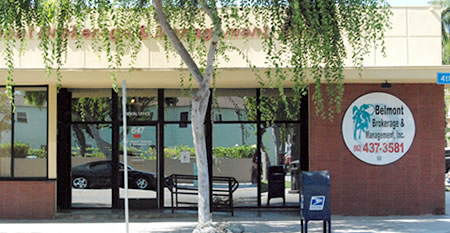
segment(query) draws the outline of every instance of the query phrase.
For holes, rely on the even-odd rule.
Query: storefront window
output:
[[[141,200],[146,199],[156,199],[157,181],[157,175],[158,173],[156,165],[157,152],[156,145],[157,142],[156,137],[156,127],[148,125],[146,126],[137,126],[129,125],[127,128],[127,163],[129,167],[128,174],[128,184],[129,190],[128,197],[131,199],[137,199]],[[120,159],[119,169],[120,198],[125,198],[124,183],[124,151],[123,140],[121,140],[119,152],[119,161]],[[122,138],[123,131],[123,127],[120,127],[121,136]]]
[[[180,122],[179,128],[186,128],[186,123],[190,122],[191,114],[191,100],[190,95],[191,91],[187,89],[188,90],[176,90],[168,89],[170,90],[165,90],[164,95],[165,98],[164,101],[165,108],[164,109],[165,121]]]
[[[89,90],[85,89],[81,90],[75,90],[71,90],[72,96],[72,122],[98,122],[109,121],[112,119],[111,102],[111,89],[99,89]]]
[[[11,132],[12,128],[11,119],[12,115],[11,114],[11,106],[10,101],[7,95],[5,88],[0,88],[0,177],[11,177]]]
[[[72,207],[111,207],[112,203],[111,192],[112,194],[112,166],[111,162],[112,156],[111,150],[112,136],[111,124],[72,124],[72,147],[71,151],[72,177],[71,181],[72,189]]]
[[[186,127],[180,127],[180,123],[171,123],[169,124],[165,124],[164,129],[164,176],[168,177],[174,174],[187,175],[198,175],[197,170],[195,152],[193,141],[191,123],[185,123]],[[179,195],[179,202],[187,203],[189,204],[180,204],[179,207],[191,207],[197,203],[198,199],[197,195]],[[165,198],[164,202],[166,207],[171,207],[171,201],[170,192],[166,187],[165,192]],[[185,182],[190,182],[189,185],[193,185],[192,180]],[[166,108],[166,112],[171,110]]]
[[[239,187],[233,194],[233,205],[237,207],[256,207],[268,201],[268,172],[271,166],[281,166],[286,174],[284,178],[286,182],[285,192],[291,191],[291,178],[295,172],[294,165],[299,158],[299,134],[298,111],[291,117],[282,114],[294,106],[278,104],[277,109],[268,109],[274,112],[270,122],[265,119],[257,119],[257,89],[217,89],[212,102],[210,118],[213,122],[212,129],[205,127],[205,137],[211,137],[212,146],[212,176],[232,177],[240,183]],[[169,183],[168,177],[190,177],[185,184],[196,186],[195,176],[198,174],[190,119],[191,113],[190,90],[164,90],[164,100],[159,102],[164,103],[164,119],[158,119],[158,91],[154,89],[149,90],[129,89],[127,93],[127,141],[129,173],[130,200],[139,201],[139,206],[157,207],[157,197],[164,198],[164,206],[171,207],[169,184],[158,196],[157,183],[160,171],[164,170],[164,176]],[[96,168],[107,171],[105,178],[100,184],[92,186],[93,191],[73,183],[73,206],[88,206],[97,207],[112,206],[112,197],[118,188],[120,199],[124,197],[123,188],[123,129],[121,124],[122,118],[122,98],[120,92],[116,103],[110,102],[114,94],[111,90],[105,91],[101,90],[92,93],[88,90],[72,91],[73,98],[72,121],[72,175],[76,167],[94,162],[100,162]],[[182,195],[178,197],[179,207],[192,207],[197,205],[197,195]],[[118,178],[120,187],[111,187],[112,172],[111,158],[118,158],[119,164]],[[112,135],[114,126],[118,126],[119,149],[118,154],[112,154]],[[262,133],[261,157],[257,157],[258,127],[264,127]],[[112,104],[118,104],[119,121],[112,121]],[[157,151],[159,133],[163,135],[164,149],[163,153]],[[297,205],[299,200],[286,196],[287,205]],[[164,169],[158,168],[158,154],[163,154]],[[278,98],[273,94],[261,97],[272,101]],[[97,194],[90,204],[88,192]],[[20,115],[21,122],[28,122],[28,116]],[[281,201],[275,200],[269,205],[280,206]],[[224,201],[212,198],[214,203]],[[103,201],[94,204],[94,199]],[[159,126],[164,131],[158,133]],[[87,187],[91,187],[87,178]],[[101,165],[109,166],[104,169]]]
[[[13,87],[15,112],[12,112],[12,106],[4,88],[0,89],[0,177],[47,177],[47,88],[43,87]],[[14,118],[13,125],[11,123]]]
[[[16,110],[14,128],[14,177],[47,177],[47,88],[15,88],[14,94],[15,100]],[[29,132],[31,128],[32,133]]]
[[[300,151],[299,124],[295,123],[276,123],[270,127],[263,129],[261,161],[261,189],[262,204],[269,206],[282,206],[283,204],[289,206],[298,206],[298,191],[297,178],[300,171]],[[279,189],[282,188],[283,184],[279,185],[279,179],[284,180],[284,192],[279,192]],[[269,184],[271,182],[277,185],[272,185],[275,189],[270,189]],[[276,172],[276,174],[271,174],[271,170]]]
[[[262,121],[298,121],[299,119],[300,102],[299,99],[294,97],[294,92],[290,89],[285,89],[284,94],[286,98],[285,100],[280,96],[280,92],[278,90],[270,89],[262,89],[261,92],[260,105],[261,115]]]
[[[212,104],[212,109],[211,117],[214,122],[213,127],[213,176],[223,176],[235,178],[239,183],[239,187],[233,194],[234,206],[257,206],[257,162],[256,158],[257,140],[256,132],[258,126],[254,123],[256,120],[256,114],[252,114],[252,109],[256,110],[256,103],[255,99],[256,93],[256,89],[217,89],[215,93],[215,98]],[[220,199],[214,198],[213,202],[221,203]]]
[[[256,124],[232,123],[224,124],[214,124],[213,129],[213,176],[223,176],[235,178],[239,183],[239,188],[234,192],[233,196],[234,206],[257,206],[257,171],[256,148],[257,139],[256,134]],[[219,202],[222,200],[212,200]]]
[[[128,122],[156,121],[158,120],[158,106],[157,89],[127,89],[127,100],[126,102],[127,118]],[[118,105],[119,107],[119,120],[122,120],[122,90],[117,94],[120,96]]]
[[[256,93],[255,89],[242,89],[238,90],[232,89],[218,89],[215,93],[216,97],[214,100],[212,107],[213,109],[212,115],[212,119],[215,123],[219,123],[223,121],[247,121],[251,120],[255,121],[257,119],[252,119],[252,110],[256,110],[256,104],[255,97]]]

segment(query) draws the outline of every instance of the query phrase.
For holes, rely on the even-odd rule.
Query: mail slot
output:
[[[300,176],[299,180],[300,196],[300,205],[301,227],[301,231],[307,233],[308,225],[309,220],[323,220],[323,233],[327,232],[327,222],[328,224],[328,232],[331,232],[331,211],[330,204],[331,206],[330,193],[330,176],[328,171],[319,171],[307,172],[303,171]]]

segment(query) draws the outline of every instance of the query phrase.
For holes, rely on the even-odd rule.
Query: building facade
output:
[[[360,77],[359,69],[351,67],[350,60],[345,71],[345,90],[341,112],[331,120],[322,119],[314,112],[314,103],[309,94],[304,100],[298,116],[290,117],[280,114],[270,126],[257,114],[251,114],[257,105],[261,90],[253,72],[238,54],[230,53],[230,62],[220,61],[220,73],[216,80],[216,99],[211,99],[206,132],[211,175],[235,177],[241,184],[234,197],[236,207],[266,208],[275,207],[299,208],[295,161],[301,170],[329,170],[331,177],[332,213],[347,215],[377,215],[442,214],[445,210],[445,198],[443,178],[445,138],[444,86],[436,84],[437,72],[449,72],[450,68],[441,65],[441,38],[440,9],[425,7],[393,8],[392,27],[386,34],[386,57],[375,47],[367,57]],[[0,209],[0,218],[52,218],[58,210],[74,208],[121,208],[123,193],[120,182],[122,154],[121,95],[111,90],[110,72],[105,58],[99,59],[87,41],[82,49],[75,49],[75,42],[70,40],[66,66],[62,68],[63,80],[58,91],[55,77],[46,78],[37,40],[30,39],[24,56],[16,58],[15,83],[16,111],[12,111],[12,106],[3,94],[1,102]],[[170,194],[163,182],[165,177],[174,174],[196,174],[195,161],[192,151],[189,93],[180,88],[179,58],[173,57],[167,60],[163,48],[163,41],[153,38],[143,40],[144,44],[131,73],[126,66],[116,71],[119,82],[126,79],[128,108],[130,163],[136,170],[153,174],[156,180],[147,180],[154,189],[134,190],[131,195],[132,205],[148,208],[170,208]],[[285,166],[286,172],[286,204],[279,200],[268,201],[267,178],[268,167],[275,165]],[[231,42],[248,56],[261,73],[266,68],[259,35],[249,38],[237,37]],[[95,161],[108,161],[110,165],[107,175],[102,177],[97,173],[89,177],[74,177],[75,167]],[[74,185],[74,178],[85,178],[88,187]],[[269,98],[276,98],[276,91],[266,90]],[[284,85],[288,90],[291,84],[286,81]],[[3,75],[7,72],[4,66],[0,71]]]

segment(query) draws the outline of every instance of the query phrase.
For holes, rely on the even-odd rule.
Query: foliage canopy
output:
[[[292,81],[297,102],[305,92],[309,82],[308,77],[313,79],[316,87],[313,97],[316,103],[316,109],[324,115],[324,105],[329,104],[329,113],[339,111],[343,90],[343,75],[344,59],[350,56],[356,66],[361,66],[364,55],[368,53],[371,45],[383,40],[384,33],[387,28],[390,14],[387,3],[383,0],[197,0],[193,1],[181,0],[162,0],[162,6],[172,28],[176,29],[181,40],[186,44],[186,48],[203,72],[206,66],[208,38],[197,34],[201,32],[218,30],[216,26],[221,25],[216,56],[221,56],[227,59],[227,51],[238,51],[245,57],[244,53],[233,47],[228,32],[235,28],[250,28],[251,25],[267,29],[262,42],[266,57],[266,66],[273,67],[257,77],[263,88],[279,88],[282,99],[286,100],[282,86],[283,81]],[[123,62],[122,58],[128,53],[134,61],[141,48],[143,38],[158,35],[161,31],[155,18],[154,1],[139,0],[9,0],[0,2],[0,31],[5,47],[3,56],[8,69],[6,80],[10,98],[12,98],[11,87],[14,83],[13,75],[14,67],[14,50],[23,54],[31,29],[38,33],[43,60],[49,75],[54,68],[59,84],[62,77],[60,70],[67,58],[68,38],[76,39],[78,48],[84,46],[85,37],[82,28],[90,28],[94,35],[89,38],[93,42],[89,44],[98,54],[106,53],[114,88],[117,87],[114,69],[121,67]],[[326,87],[328,103],[323,103],[324,95],[319,87],[321,83],[333,84]],[[174,51],[166,39],[166,51]],[[345,44],[351,47],[351,54],[346,53]],[[250,67],[252,62],[247,57]]]

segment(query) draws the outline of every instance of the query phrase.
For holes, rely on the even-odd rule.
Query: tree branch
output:
[[[222,27],[221,20],[219,16],[219,14],[215,5],[212,8],[203,0],[199,0],[200,5],[206,13],[211,19],[213,23],[214,30],[207,58],[207,63],[204,77],[208,80],[208,83],[210,79],[211,80],[214,68],[215,56],[217,49],[218,42],[220,38],[222,31]],[[211,1],[213,5],[215,1]]]
[[[200,5],[205,12],[211,19],[213,23],[213,27],[214,29],[212,38],[207,57],[207,62],[204,77],[204,83],[199,84],[201,85],[198,93],[196,93],[198,98],[203,98],[201,97],[207,94],[209,98],[209,92],[206,92],[209,88],[213,73],[214,69],[215,57],[219,40],[222,32],[222,27],[221,20],[219,14],[215,5],[215,1],[212,1],[213,7],[211,7],[203,0],[199,0]]]
[[[194,78],[200,86],[204,82],[204,78],[200,70],[197,65],[188,52],[168,22],[167,17],[163,11],[162,3],[161,0],[154,0],[155,9],[156,13],[156,19],[161,26],[171,43],[186,65],[191,72]]]

